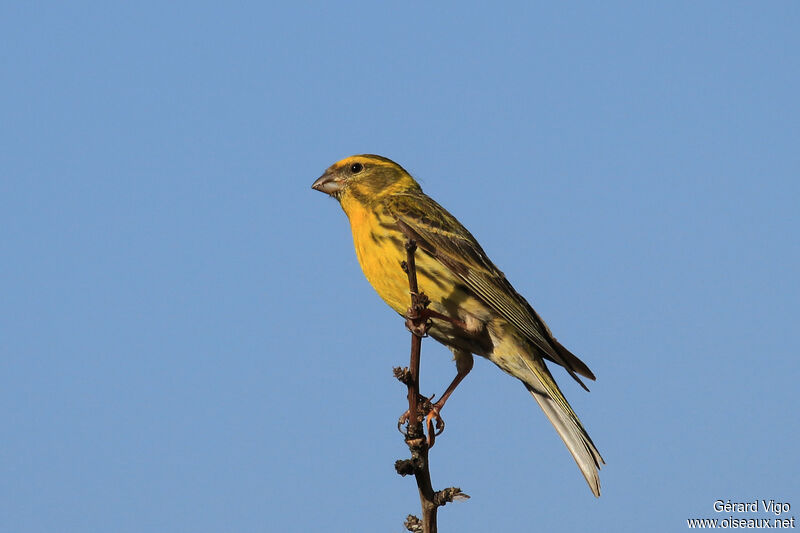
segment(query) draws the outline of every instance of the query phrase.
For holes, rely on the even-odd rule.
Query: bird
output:
[[[336,199],[349,219],[357,258],[366,278],[381,298],[397,313],[404,316],[410,303],[408,280],[400,265],[406,258],[406,241],[412,239],[418,248],[415,259],[419,290],[428,297],[432,319],[428,334],[453,352],[457,376],[432,408],[436,417],[453,391],[473,367],[474,355],[482,356],[522,382],[544,412],[567,447],[595,496],[600,496],[599,469],[605,462],[551,374],[545,361],[559,365],[588,392],[581,378],[596,379],[591,370],[557,340],[539,315],[488,257],[476,239],[452,214],[423,192],[417,181],[400,165],[382,155],[362,154],[345,158],[333,164],[312,184],[312,188]]]

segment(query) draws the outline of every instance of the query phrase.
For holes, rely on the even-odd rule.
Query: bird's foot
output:
[[[417,409],[417,421],[427,417],[434,408],[432,401],[435,395],[433,395],[429,398],[418,394]],[[399,417],[397,427],[400,432],[405,435],[408,435],[408,429],[404,430],[403,426],[409,422],[410,418],[410,411],[407,410]]]
[[[445,423],[440,414],[440,411],[443,406],[438,402],[432,405],[428,404],[430,408],[425,418],[428,437],[428,447],[429,449],[433,447],[435,443],[435,438],[443,432],[445,428]]]
[[[422,305],[414,305],[408,309],[405,316],[406,320],[405,323],[408,330],[418,337],[427,337],[429,330],[433,324],[425,312],[427,311]],[[425,298],[424,293],[422,296]]]

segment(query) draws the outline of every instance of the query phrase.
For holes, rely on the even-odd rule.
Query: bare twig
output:
[[[422,509],[422,521],[410,514],[405,523],[405,527],[411,532],[437,533],[437,509],[449,502],[470,498],[458,488],[452,487],[437,492],[433,490],[430,476],[428,456],[429,442],[425,435],[422,420],[431,409],[431,401],[419,394],[419,377],[421,342],[431,326],[427,311],[429,300],[418,288],[415,262],[416,242],[410,237],[406,242],[407,259],[401,266],[408,276],[411,298],[411,305],[406,316],[406,325],[411,332],[411,351],[409,368],[394,368],[395,377],[408,387],[408,396],[409,410],[400,420],[399,425],[406,421],[408,422],[405,440],[411,453],[411,459],[400,460],[395,463],[396,471],[403,476],[414,474],[417,483]],[[434,428],[429,424],[428,430],[430,442],[433,442]]]

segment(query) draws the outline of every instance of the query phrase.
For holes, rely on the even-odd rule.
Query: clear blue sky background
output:
[[[798,437],[800,215],[800,3],[732,2],[515,3],[487,8],[483,3],[301,3],[269,8],[266,3],[148,2],[5,2],[0,9],[0,369],[0,531],[15,532],[401,531],[403,517],[419,508],[414,482],[395,475],[392,464],[408,452],[394,426],[406,400],[390,369],[407,361],[409,337],[400,319],[377,298],[358,268],[346,218],[335,202],[308,188],[329,164],[352,153],[380,153],[403,163],[431,195],[460,218],[566,345],[585,360],[599,377],[588,395],[558,369],[556,376],[608,462],[601,474],[603,497],[595,500],[552,427],[521,385],[482,359],[445,409],[447,430],[431,453],[435,486],[460,485],[473,499],[441,510],[441,531],[683,531],[688,517],[728,517],[712,511],[714,499],[787,501],[800,516]],[[428,340],[423,345],[423,391],[440,393],[455,371],[448,351]]]

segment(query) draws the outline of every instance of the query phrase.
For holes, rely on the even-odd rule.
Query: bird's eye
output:
[[[357,162],[358,163],[353,163],[350,168],[351,173],[355,174],[360,172],[364,169],[362,164]]]

